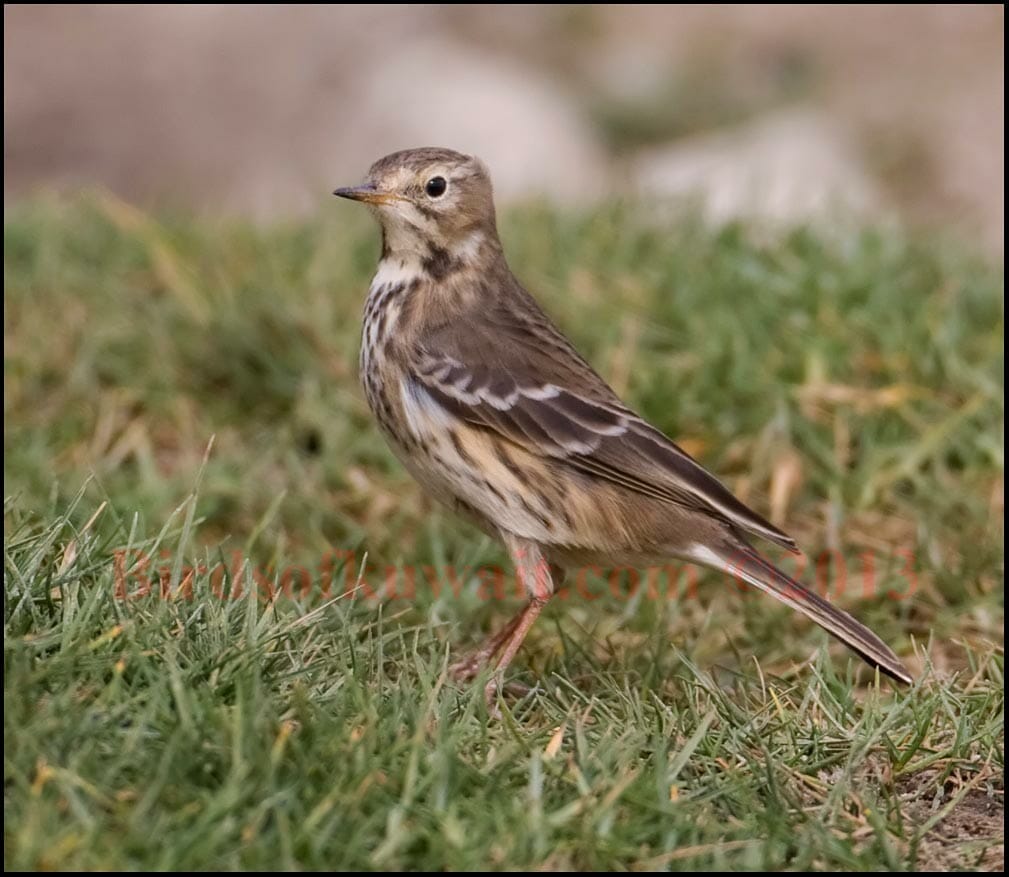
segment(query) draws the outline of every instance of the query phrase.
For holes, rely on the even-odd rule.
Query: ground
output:
[[[445,673],[449,661],[517,607],[502,548],[427,502],[378,438],[356,381],[358,316],[379,245],[367,219],[339,206],[308,220],[268,226],[142,213],[106,194],[12,206],[5,217],[5,864],[10,868],[714,869],[1000,869],[1003,857],[1003,271],[960,243],[881,227],[831,234],[702,227],[687,217],[644,223],[632,206],[568,215],[530,205],[503,216],[504,244],[516,271],[622,395],[799,540],[808,558],[802,575],[871,625],[904,657],[917,682],[893,688],[804,620],[721,577],[674,568],[640,580],[629,571],[576,578],[535,628],[509,677],[533,690],[507,699],[502,721],[488,719],[479,686],[458,686]]]

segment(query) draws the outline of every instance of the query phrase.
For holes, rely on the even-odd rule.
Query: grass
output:
[[[570,217],[532,206],[504,217],[503,236],[513,264],[584,352],[630,401],[798,537],[836,601],[856,611],[905,657],[919,679],[910,690],[892,690],[801,618],[714,575],[631,587],[634,578],[591,576],[554,603],[530,637],[511,676],[537,685],[528,697],[510,699],[502,722],[488,721],[479,692],[446,679],[447,657],[502,621],[518,601],[496,599],[494,570],[507,569],[499,547],[424,500],[377,436],[356,383],[359,313],[378,247],[374,229],[351,209],[328,205],[314,221],[260,228],[236,222],[144,215],[104,194],[63,202],[37,202],[8,209],[5,222],[5,863],[8,868],[311,869],[887,869],[997,867],[1003,859],[1003,272],[954,244],[878,228],[832,239],[807,230],[767,238],[737,226],[709,232],[688,220],[656,228],[633,221],[627,207]]]

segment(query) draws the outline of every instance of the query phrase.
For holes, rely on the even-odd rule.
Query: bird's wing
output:
[[[744,505],[731,492],[682,449],[626,407],[540,311],[535,320],[499,313],[483,314],[478,324],[446,326],[420,340],[409,356],[413,379],[425,388],[435,402],[466,423],[495,432],[538,456],[556,459],[576,470],[646,496],[717,517],[792,551],[798,550],[793,539]]]

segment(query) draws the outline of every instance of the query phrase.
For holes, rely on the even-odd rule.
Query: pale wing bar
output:
[[[468,423],[490,429],[536,453],[559,459],[580,471],[656,499],[695,509],[723,519],[794,552],[799,549],[791,538],[740,502],[728,489],[664,435],[626,409],[590,400],[554,384],[522,386],[506,371],[482,364],[473,369],[453,358],[426,354],[420,355],[414,374],[440,404]]]

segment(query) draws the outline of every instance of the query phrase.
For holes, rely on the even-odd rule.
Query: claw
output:
[[[457,681],[464,683],[472,682],[479,674],[482,667],[482,662],[470,656],[450,665],[449,670],[450,675]]]

